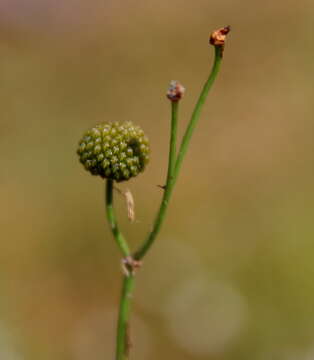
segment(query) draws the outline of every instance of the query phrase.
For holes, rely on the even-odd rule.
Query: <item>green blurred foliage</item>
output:
[[[162,193],[157,184],[163,184],[166,170],[170,108],[164,94],[171,79],[181,80],[187,90],[181,105],[180,136],[188,119],[201,87],[209,72],[214,52],[207,45],[209,31],[228,24],[233,26],[227,44],[221,73],[211,93],[182,169],[162,232],[138,275],[132,323],[133,359],[228,360],[311,360],[314,355],[314,252],[313,233],[314,196],[313,107],[313,28],[314,6],[311,1],[231,1],[100,1],[86,2],[82,0],[60,2],[20,2],[7,0],[1,4],[0,30],[0,113],[0,156],[2,168],[0,178],[2,246],[0,253],[1,298],[0,307],[0,359],[50,360],[113,359],[114,333],[121,277],[119,254],[107,227],[104,209],[104,183],[84,171],[75,153],[78,139],[85,130],[103,120],[132,121],[144,128],[151,140],[152,156],[148,168],[140,177],[120,186],[132,189],[136,202],[137,221],[132,225],[128,223],[123,199],[117,194],[117,211],[123,228],[134,248],[150,229]]]

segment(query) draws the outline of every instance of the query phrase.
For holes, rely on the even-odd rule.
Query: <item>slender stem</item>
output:
[[[156,217],[154,225],[152,230],[144,242],[141,248],[134,254],[134,258],[138,260],[142,259],[152,244],[155,238],[159,231],[165,216],[171,193],[174,179],[174,174],[176,158],[177,129],[177,124],[179,105],[179,101],[172,101],[171,104],[171,131],[169,153],[167,179],[162,200],[158,213]]]
[[[160,207],[151,232],[148,235],[143,244],[134,255],[135,259],[139,260],[143,258],[152,245],[160,229],[165,216],[169,201],[175,184],[184,158],[194,130],[200,115],[203,106],[205,102],[210,89],[219,71],[222,58],[223,48],[222,46],[215,46],[215,57],[213,66],[210,74],[203,88],[195,107],[185,133],[183,137],[177,158],[174,169],[169,165],[168,170],[167,183]],[[171,158],[173,160],[172,146],[170,144],[169,159],[169,164]],[[171,133],[171,140],[173,137],[173,122],[172,120]],[[175,112],[177,117],[177,107],[172,113],[172,119]]]
[[[130,312],[130,307],[131,295],[134,285],[134,276],[130,273],[124,276],[122,290],[120,300],[120,305],[118,322],[116,344],[116,360],[125,360],[128,356],[129,344],[127,330],[128,332],[128,320]],[[114,238],[124,257],[130,256],[130,251],[127,243],[123,236],[118,227],[116,218],[113,207],[113,180],[108,179],[106,185],[106,208],[108,221],[111,227]]]
[[[119,317],[118,322],[116,344],[116,356],[115,360],[124,360],[128,359],[128,355],[130,346],[130,341],[128,331],[128,325],[130,313],[130,309],[133,289],[135,280],[134,275],[130,274],[127,277],[125,274],[123,281],[123,285],[120,300]]]
[[[122,253],[124,257],[126,257],[130,255],[130,250],[128,245],[118,227],[116,218],[113,207],[113,180],[109,179],[108,178],[106,185],[106,209],[108,221],[111,227],[112,232],[115,240]]]
[[[177,132],[178,114],[179,103],[178,101],[174,101],[172,102],[171,103],[171,130],[170,143],[169,154],[168,165],[167,180],[167,184],[171,181],[173,173],[175,167],[176,157],[177,136]]]
[[[196,126],[200,116],[201,111],[205,103],[208,94],[218,74],[220,67],[222,59],[223,51],[223,46],[215,46],[215,57],[213,66],[210,74],[205,84],[200,95],[193,112],[189,123],[182,140],[177,159],[175,167],[174,176],[174,184],[179,173],[183,160],[188,148],[193,132]]]

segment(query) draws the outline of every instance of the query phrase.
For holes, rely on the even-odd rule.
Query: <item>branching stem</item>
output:
[[[130,342],[128,330],[128,326],[132,293],[135,281],[134,274],[135,267],[149,250],[159,232],[165,217],[171,195],[177,179],[193,133],[200,116],[201,111],[203,107],[209,92],[219,71],[223,52],[223,43],[225,35],[230,31],[229,27],[225,27],[212,34],[211,42],[215,47],[215,57],[211,72],[204,86],[196,104],[189,123],[187,127],[177,155],[177,125],[178,119],[179,101],[183,93],[177,98],[169,96],[171,103],[171,132],[169,150],[168,168],[166,184],[164,187],[164,194],[152,229],[138,250],[131,256],[130,250],[127,242],[124,238],[118,227],[116,218],[113,207],[113,180],[108,179],[106,186],[106,207],[107,217],[115,240],[126,262],[126,270],[123,280],[123,285],[120,300],[120,305],[117,331],[116,354],[115,360],[127,360],[130,346]]]
[[[134,255],[135,259],[140,260],[143,258],[152,245],[155,239],[158,234],[165,216],[166,212],[173,189],[180,171],[180,169],[194,130],[200,116],[200,114],[209,92],[219,71],[222,58],[223,50],[223,46],[215,46],[215,57],[213,66],[210,74],[203,88],[192,114],[189,124],[183,137],[178,155],[173,169],[173,147],[172,139],[170,142],[169,163],[167,181],[163,198],[152,230],[138,251]],[[176,138],[177,126],[177,122],[178,102],[172,102],[172,116],[171,135],[171,139]]]

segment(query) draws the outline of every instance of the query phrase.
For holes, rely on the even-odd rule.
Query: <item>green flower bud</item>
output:
[[[139,126],[135,126],[132,122],[127,121],[121,124],[117,122],[102,123],[94,127],[86,132],[79,143],[77,151],[80,161],[83,165],[91,174],[115,180],[121,182],[137,175],[143,171],[149,160],[149,142],[143,131]]]

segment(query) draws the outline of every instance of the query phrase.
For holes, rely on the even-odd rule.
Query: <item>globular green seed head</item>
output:
[[[77,151],[80,161],[89,172],[94,175],[98,175],[104,178],[112,179],[121,182],[137,175],[143,171],[149,160],[149,142],[143,131],[139,126],[135,126],[132,122],[128,121],[123,123],[115,122],[108,122],[97,125],[85,133],[79,143]]]

